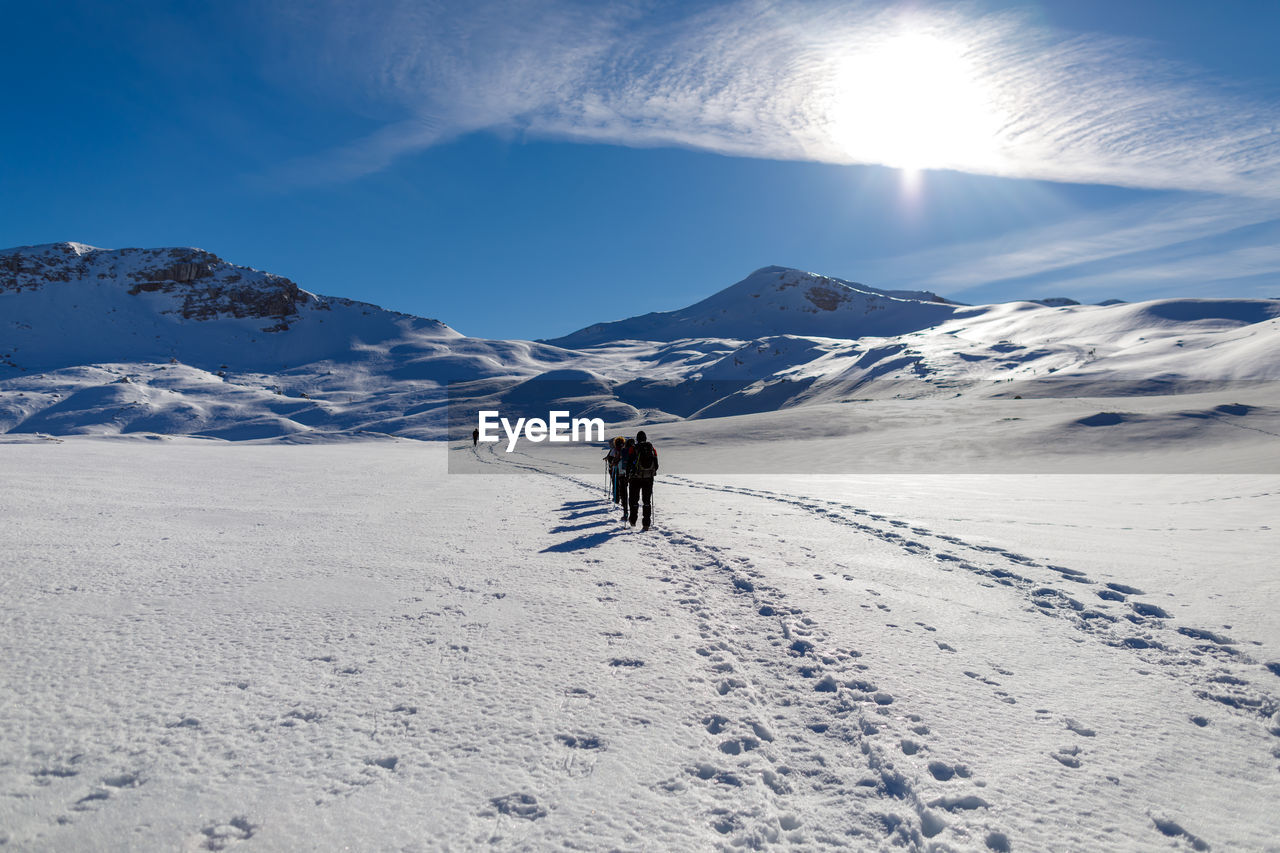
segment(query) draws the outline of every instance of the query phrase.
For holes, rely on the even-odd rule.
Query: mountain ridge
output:
[[[880,290],[845,280],[781,266],[765,266],[740,281],[680,310],[655,312],[608,323],[598,323],[545,342],[570,349],[622,340],[647,340],[668,342],[684,338],[707,337],[749,339],[769,334],[799,334],[846,338],[900,334],[940,322],[956,304],[930,292]]]
[[[377,434],[429,439],[446,438],[478,408],[561,406],[617,424],[710,418],[872,398],[1011,395],[1004,382],[1056,383],[1047,393],[1068,396],[1166,393],[1197,384],[1280,378],[1280,302],[1276,300],[1163,300],[1106,307],[1026,302],[964,307],[927,292],[887,291],[785,267],[766,267],[688,307],[595,326],[551,341],[502,341],[465,336],[445,324],[352,300],[315,295],[285,277],[232,264],[200,248],[102,250],[75,242],[0,250],[0,433],[176,434],[238,440],[321,440]]]

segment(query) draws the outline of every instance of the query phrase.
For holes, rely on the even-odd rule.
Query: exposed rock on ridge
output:
[[[161,313],[175,314],[186,320],[202,321],[224,317],[240,319],[271,319],[277,321],[262,331],[284,331],[297,315],[297,307],[317,298],[283,276],[230,264],[210,252],[193,248],[103,250],[72,242],[14,248],[0,253],[0,293],[38,290],[52,283],[77,281],[121,284],[133,282],[126,292],[134,296],[146,293],[164,293],[174,298],[175,306],[161,309]]]

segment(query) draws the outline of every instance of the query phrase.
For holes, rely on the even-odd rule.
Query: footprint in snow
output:
[[[940,761],[931,761],[928,765],[928,769],[933,778],[939,781],[949,781],[957,775],[955,767]]]
[[[1096,731],[1085,727],[1073,719],[1069,718],[1065,722],[1066,728],[1079,736],[1091,738],[1096,736]]]
[[[1057,752],[1050,754],[1053,758],[1065,766],[1073,769],[1081,767],[1081,761],[1079,757],[1081,751],[1079,747],[1074,746],[1060,748]]]
[[[741,787],[743,783],[742,779],[729,771],[722,770],[708,763],[699,763],[688,770],[689,774],[705,781],[711,781],[733,787]]]
[[[525,793],[513,793],[504,796],[491,799],[491,803],[498,813],[532,821],[546,817],[547,811],[544,807],[540,806],[535,796]]]
[[[1158,817],[1152,816],[1155,827],[1165,836],[1175,838],[1181,837],[1186,839],[1195,851],[1207,851],[1211,849],[1208,843],[1190,833],[1174,821]]]
[[[718,714],[714,714],[703,718],[702,724],[710,734],[717,735],[721,733],[729,722],[728,718]]]
[[[204,836],[203,848],[209,850],[220,851],[235,843],[247,840],[253,836],[259,826],[253,824],[244,816],[237,816],[223,824],[216,824],[205,827],[200,831]]]
[[[981,808],[989,808],[990,804],[983,799],[974,795],[939,798],[930,802],[929,806],[935,808],[941,808],[948,811],[975,810]]]
[[[1012,849],[1011,844],[1008,838],[1004,833],[996,832],[992,832],[987,835],[985,842],[986,846],[997,853],[1008,853]]]
[[[110,792],[104,789],[99,789],[88,794],[80,798],[72,805],[72,809],[78,811],[87,811],[99,802],[110,799]]]
[[[779,774],[767,769],[761,772],[761,778],[765,785],[776,794],[780,795],[784,795],[792,793],[792,788]]]
[[[118,789],[139,787],[144,781],[139,774],[135,773],[126,772],[119,774],[103,777],[102,781],[105,786]]]
[[[1193,639],[1205,640],[1220,646],[1236,645],[1236,641],[1229,637],[1208,630],[1185,627],[1178,627],[1177,632]]]
[[[604,743],[599,737],[579,734],[556,734],[555,739],[566,747],[571,749],[594,750],[604,749]]]
[[[61,766],[54,766],[50,767],[43,767],[33,771],[31,775],[35,778],[36,784],[44,786],[49,785],[52,779],[70,778],[78,775],[78,771],[69,767]],[[74,762],[80,757],[78,756],[70,760]]]
[[[752,737],[740,737],[742,738],[732,739],[722,742],[719,746],[720,751],[730,755],[736,755],[757,749],[760,745],[760,741]]]

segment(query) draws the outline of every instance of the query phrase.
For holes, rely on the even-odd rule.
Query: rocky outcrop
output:
[[[79,281],[127,287],[128,295],[163,294],[172,298],[172,306],[161,308],[161,312],[181,316],[184,320],[205,321],[219,318],[269,319],[274,322],[262,331],[284,331],[297,316],[297,307],[315,298],[288,278],[228,263],[208,251],[192,248],[102,250],[76,243],[59,243],[0,251],[0,293],[39,289],[48,286]]]
[[[45,246],[23,247],[0,253],[0,293],[38,289],[50,282],[67,282],[84,277],[88,269],[75,248],[80,244],[62,243]]]

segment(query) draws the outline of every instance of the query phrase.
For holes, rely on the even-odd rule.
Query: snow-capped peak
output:
[[[677,311],[653,313],[616,322],[594,325],[551,342],[566,347],[588,346],[618,340],[670,341],[687,338],[708,337],[749,340],[768,335],[793,334],[850,339],[901,334],[938,324],[951,317],[956,307],[931,293],[908,291],[883,291],[860,284],[787,267],[766,266],[708,298]]]

